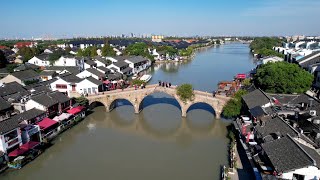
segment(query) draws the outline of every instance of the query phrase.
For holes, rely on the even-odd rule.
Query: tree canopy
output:
[[[1,49],[0,51],[0,68],[4,68],[6,65],[7,64],[7,60],[3,51]]]
[[[275,47],[273,46],[277,46],[281,45],[282,40],[277,38],[267,37],[259,37],[261,38],[256,38],[252,41],[250,45],[250,49],[254,51],[256,54],[260,54],[262,56],[271,56],[271,55],[280,57],[284,58],[284,55],[275,51],[271,48]]]
[[[88,47],[84,49],[79,49],[77,52],[77,56],[90,57],[98,56],[97,55],[97,48],[95,46],[91,46],[89,47]]]
[[[23,47],[19,49],[19,52],[18,50],[19,55],[23,56],[24,60],[24,61],[28,61],[29,60],[35,55],[41,54],[40,53],[40,51],[38,49],[34,48],[27,47]]]
[[[309,89],[312,84],[313,80],[313,76],[309,73],[295,64],[284,62],[278,62],[274,63],[268,63],[264,65],[257,69],[257,73],[254,77],[254,82],[256,86],[267,92],[274,93],[303,93]]]
[[[246,90],[238,90],[234,95],[227,103],[224,107],[223,110],[222,115],[227,118],[231,118],[240,115],[241,111],[242,105],[241,97],[249,92],[245,91]]]
[[[191,56],[193,52],[193,48],[189,46],[187,49],[183,49],[179,50],[179,55],[182,56]]]
[[[138,56],[142,56],[147,58],[153,62],[154,62],[154,57],[151,55],[150,54],[148,50],[148,46],[147,44],[143,42],[139,42],[139,43],[132,44],[127,47],[125,51],[125,54],[128,55]]]
[[[172,47],[173,46],[158,46],[156,47],[157,51],[164,51],[164,52],[169,54],[169,56],[172,56],[178,53],[178,50],[177,49]]]
[[[115,56],[116,54],[116,53],[113,49],[109,44],[105,44],[103,48],[101,49],[102,53],[102,56]]]
[[[58,50],[59,51],[55,51],[49,55],[49,61],[52,66],[56,60],[57,60],[62,56],[67,54],[67,52],[66,51]]]
[[[181,99],[182,101],[186,102],[188,100],[192,100],[194,98],[194,94],[192,85],[190,84],[183,84],[177,87],[177,94]]]

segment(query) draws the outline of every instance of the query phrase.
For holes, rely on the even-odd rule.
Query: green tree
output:
[[[189,46],[187,49],[183,49],[179,50],[179,55],[182,56],[191,56],[193,52],[194,48],[193,50],[193,47]]]
[[[6,68],[9,73],[13,73],[15,68],[19,66],[16,64],[8,64],[7,63]]]
[[[19,54],[19,55],[23,56],[25,62],[26,61],[27,61],[31,59],[35,54],[34,50],[31,49],[33,48],[27,47],[23,47],[21,48],[20,48],[18,52]]]
[[[90,52],[91,50],[90,55],[92,57],[99,55],[97,53],[97,47],[94,46],[90,48]]]
[[[7,64],[7,60],[3,51],[1,49],[0,51],[0,68],[4,68],[6,65]]]
[[[254,82],[256,86],[267,92],[274,93],[303,93],[307,91],[310,87],[313,81],[313,75],[301,68],[296,64],[289,63],[285,62],[277,62],[275,63],[268,63],[264,65],[257,69],[257,73],[254,77]]]
[[[180,97],[183,102],[186,102],[188,100],[193,100],[194,96],[193,88],[191,84],[183,84],[179,86],[178,86],[176,90],[177,90],[177,95]]]
[[[142,86],[140,85],[145,83],[145,81],[139,79],[135,79],[132,81],[132,85],[135,85]]]
[[[282,40],[278,38],[266,37],[259,37],[261,38],[256,38],[252,41],[250,45],[250,49],[254,51],[255,53],[260,55],[263,56],[276,56],[284,58],[284,55],[281,54],[273,50],[272,48],[276,46],[280,46],[282,42]]]
[[[89,102],[88,99],[84,98],[86,97],[80,96],[82,97],[75,98],[76,103],[77,103],[82,106],[87,106]]]
[[[146,56],[148,53],[148,47],[146,43],[140,42],[142,43],[137,43],[129,45],[126,49],[125,52],[127,55],[142,56]]]
[[[116,53],[113,49],[109,44],[105,44],[103,48],[101,49],[102,53],[102,56],[112,56],[110,57],[115,56],[116,56]]]
[[[68,54],[67,53],[66,51],[58,50],[60,51],[55,51],[49,55],[49,61],[52,66],[56,60],[57,61],[61,56]]]
[[[242,96],[248,93],[247,91],[243,90],[238,90],[234,95],[231,100],[229,100],[225,106],[224,106],[222,114],[224,117],[229,118],[235,117],[239,115],[240,115],[242,106]]]
[[[251,84],[251,79],[249,78],[247,78],[243,80],[242,85],[246,86],[250,86]]]

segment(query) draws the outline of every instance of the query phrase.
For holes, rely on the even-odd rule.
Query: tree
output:
[[[242,85],[246,86],[250,86],[251,84],[251,79],[249,78],[247,78],[242,81]]]
[[[89,100],[84,97],[82,95],[81,97],[75,98],[76,103],[77,103],[82,106],[87,106],[89,101],[87,101]]]
[[[56,61],[62,56],[67,54],[67,52],[65,51],[57,50],[59,51],[55,51],[49,55],[49,58],[48,58],[51,65],[53,65],[55,61]]]
[[[9,73],[13,73],[15,68],[19,66],[16,64],[8,64],[7,63],[6,68]]]
[[[90,48],[91,53],[90,51],[90,56],[93,57],[98,55],[97,52],[97,47],[93,46]]]
[[[187,49],[183,49],[179,50],[179,55],[182,56],[191,56],[193,52],[193,49],[190,45]]]
[[[277,52],[272,49],[274,46],[278,46],[281,45],[282,41],[281,39],[275,38],[266,37],[262,37],[260,38],[255,38],[250,44],[250,49],[254,51],[255,53],[260,55],[263,56],[276,56],[284,58],[284,55],[281,54]]]
[[[23,47],[21,48],[20,48],[18,52],[19,54],[20,55],[24,57],[24,61],[28,61],[29,60],[35,55],[34,50],[33,50],[29,47]]]
[[[132,81],[132,85],[142,86],[140,85],[145,83],[145,81],[139,79],[135,79]]]
[[[146,43],[140,42],[142,43],[137,43],[129,45],[126,49],[125,52],[128,55],[141,56],[145,56],[144,57],[148,54],[149,54],[148,51],[148,47]]]
[[[113,49],[109,44],[105,44],[103,48],[101,49],[102,53],[102,56],[112,56],[110,57],[115,56],[116,56],[116,53]]]
[[[225,106],[224,106],[222,114],[224,117],[229,118],[235,117],[239,115],[240,115],[242,106],[242,96],[248,93],[246,90],[238,90],[234,95],[231,100],[229,100]]]
[[[1,49],[0,51],[0,68],[4,68],[6,65],[7,64],[7,60],[3,51]]]
[[[181,99],[184,103],[185,102],[188,100],[192,100],[194,97],[193,88],[191,84],[183,84],[177,87],[177,94]]]
[[[303,93],[309,89],[313,81],[313,76],[309,73],[300,67],[296,64],[285,62],[278,62],[274,63],[268,63],[264,65],[257,69],[257,73],[254,77],[254,82],[256,86],[267,92],[274,93]]]

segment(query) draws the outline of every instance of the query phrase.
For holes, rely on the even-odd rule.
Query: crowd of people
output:
[[[169,87],[170,88],[172,84],[169,82],[163,82],[159,80],[159,86],[165,87]]]

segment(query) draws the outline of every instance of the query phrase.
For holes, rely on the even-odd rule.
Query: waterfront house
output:
[[[320,179],[320,171],[319,169],[320,165],[320,155],[316,152],[314,148],[306,146],[302,144],[297,142],[294,138],[289,135],[285,135],[284,137],[268,142],[262,144],[262,146],[266,159],[269,159],[270,165],[274,170],[274,174],[277,178],[284,179]]]
[[[59,123],[56,121],[46,117],[41,121],[36,124],[40,127],[41,134],[41,138],[45,141],[50,141],[50,140],[58,135],[59,131],[58,132]]]
[[[28,95],[30,94],[25,88],[25,87],[20,84],[19,84],[16,82],[10,82],[12,83],[7,83],[3,85],[5,86],[0,87],[0,97],[1,97],[11,104],[16,111],[21,112],[25,111],[24,102],[28,99]]]
[[[35,70],[35,71],[40,69],[40,67],[36,65],[28,63],[24,63],[26,64],[22,64],[15,68],[14,67],[14,72],[27,70],[31,69],[29,70]]]
[[[72,41],[68,42],[70,43],[65,44],[64,47],[68,46],[72,48],[76,47],[79,48],[84,49],[91,46],[102,47],[104,46],[105,42],[102,40],[74,40]],[[62,47],[63,47],[63,46],[59,45]]]
[[[57,102],[58,100],[58,114],[60,114],[64,112],[65,110],[69,109],[72,103],[71,104],[71,99],[66,95],[58,91],[53,92],[47,93],[48,96],[56,100]]]
[[[40,76],[41,81],[45,81],[50,80],[56,77],[57,75],[58,77],[58,73],[57,73],[54,71],[43,71],[39,74]]]
[[[13,112],[14,109],[13,106],[1,97],[0,98],[0,121],[4,120],[9,118]]]
[[[307,70],[309,70],[309,67],[313,65],[314,64],[320,63],[320,51],[317,51],[313,52],[313,53],[309,55],[294,61],[294,62],[298,64],[303,68]]]
[[[94,68],[90,68],[86,69],[80,73],[76,75],[77,77],[82,78],[92,77],[98,80],[104,80],[106,76],[105,74]]]
[[[8,75],[2,79],[1,80],[2,83],[5,83],[16,82],[24,86],[29,83],[36,82],[40,80],[40,78],[39,74],[32,70],[24,70],[26,71],[22,71],[14,72]]]
[[[96,79],[92,77],[87,77],[77,84],[77,88],[76,89],[79,94],[84,94],[82,95],[89,94],[95,94],[99,92],[103,92],[105,90],[103,82]]]
[[[261,64],[266,64],[270,62],[279,62],[284,61],[284,59],[276,56],[267,56],[269,57],[265,57],[259,60]]]
[[[22,140],[20,132],[19,123],[20,123],[19,120],[9,118],[0,122],[0,151],[5,152],[3,153],[8,153],[12,151],[18,147],[22,144]]]
[[[59,111],[59,101],[52,97],[47,94],[43,93],[44,94],[35,95],[30,98],[25,104],[26,110],[31,110],[29,109],[35,108],[46,112],[48,117],[51,117],[56,115]]]
[[[132,73],[135,74],[136,74],[146,69],[150,66],[151,66],[151,61],[141,56],[133,56],[131,57],[130,57],[124,60],[127,64],[128,63],[130,68],[132,68]]]
[[[60,75],[58,79],[50,83],[50,88],[51,86],[52,91],[59,91],[63,93],[65,93],[69,96],[70,95],[69,92],[75,92],[76,90],[77,83],[81,82],[82,80],[82,79],[73,74],[66,74],[68,73]]]
[[[131,75],[132,75],[132,69],[127,62],[123,61],[118,61],[118,62],[111,64],[106,68],[108,68],[112,70],[113,71],[114,71],[113,73],[117,72],[128,76]]]
[[[39,54],[41,55],[37,55],[32,58],[29,61],[28,59],[28,63],[43,67],[48,66],[50,66],[49,55],[50,54]]]
[[[274,104],[273,103],[267,95],[260,89],[257,89],[247,94],[242,96],[242,99],[244,103],[243,111],[248,111],[253,118],[257,118],[257,117],[265,115],[271,113],[272,111],[270,107]]]

